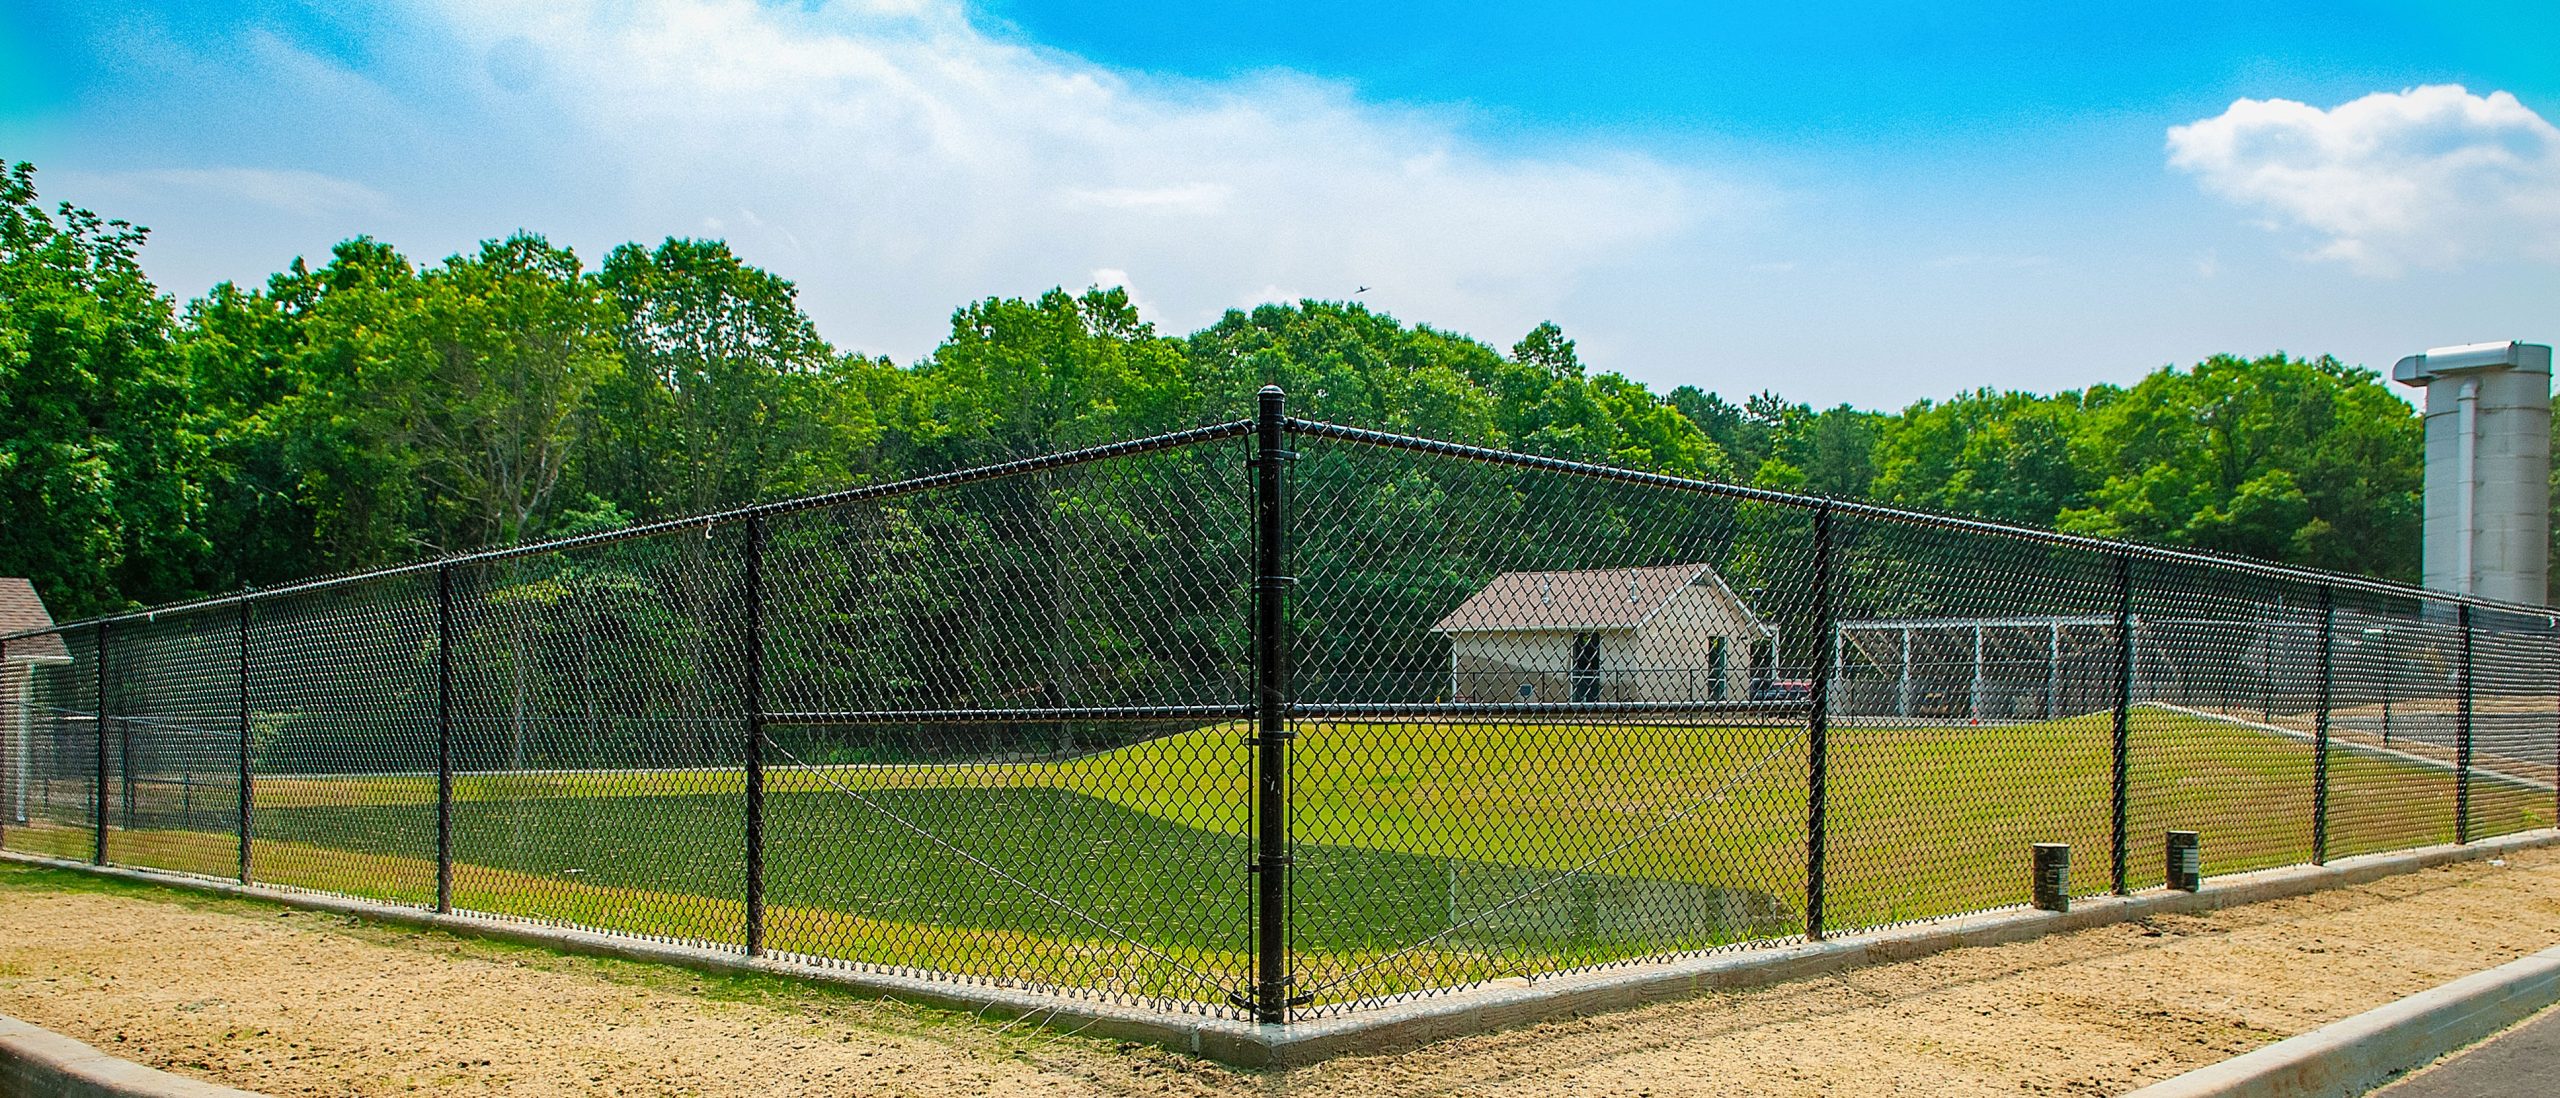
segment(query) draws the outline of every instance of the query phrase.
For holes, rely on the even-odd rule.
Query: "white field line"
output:
[[[2285,737],[2307,743],[2318,743],[2315,734],[2209,711],[2199,710],[2164,702],[2152,701],[2137,704],[2177,713],[2186,716],[2238,726]],[[2339,739],[2333,736],[2329,741],[2331,748],[2341,748],[2366,754],[2384,756],[2445,772],[2459,771],[2458,764],[2392,748]],[[2542,792],[2554,792],[2554,784],[2540,781],[2474,765],[2471,773],[2496,781]]]
[[[652,768],[501,770],[455,770],[455,778],[545,778],[720,776],[743,774],[743,763],[717,766],[664,767]],[[1054,766],[1086,755],[1054,760],[976,761],[943,763],[791,764],[765,766],[767,774],[798,772],[814,773],[965,768],[982,769]],[[254,776],[260,781],[300,781],[321,782],[369,779],[418,779],[432,781],[438,776],[435,770],[305,773],[259,773]]]

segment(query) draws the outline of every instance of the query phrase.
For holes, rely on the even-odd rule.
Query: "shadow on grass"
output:
[[[776,794],[767,797],[766,902],[891,922],[1062,936],[1090,936],[1097,924],[1142,942],[1187,951],[1244,951],[1250,947],[1251,842],[1243,837],[1188,827],[1093,797],[1059,789],[966,787]],[[1439,947],[1582,956],[1695,948],[1757,936],[1793,917],[1775,897],[1708,885],[1594,873],[1563,875],[1536,868],[1353,847],[1301,844],[1295,856],[1303,888],[1297,913],[1298,949],[1368,953],[1436,939]],[[743,892],[742,810],[735,795],[531,798],[457,803],[453,824],[457,862],[577,884],[730,900]],[[411,854],[409,836],[434,830],[432,804],[274,809],[260,813],[260,839],[379,854]],[[528,893],[515,913],[541,914],[541,896]]]

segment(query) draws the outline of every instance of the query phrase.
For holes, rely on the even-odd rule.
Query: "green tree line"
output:
[[[1342,302],[1306,301],[1233,311],[1188,336],[1159,332],[1116,287],[982,300],[957,309],[942,344],[911,365],[838,349],[817,332],[788,281],[744,262],[717,240],[675,239],[613,248],[597,263],[527,232],[427,264],[369,237],[342,242],[320,263],[297,261],[259,286],[225,284],[184,303],[154,287],[138,262],[146,230],[38,195],[31,165],[0,175],[0,574],[27,574],[67,617],[1059,450],[1245,416],[1261,384],[1284,384],[1298,415],[1566,458],[2254,555],[2409,580],[2416,573],[2421,462],[2419,418],[2373,372],[2326,359],[2218,357],[2136,382],[2049,395],[1981,390],[1888,412],[1813,407],[1761,392],[1737,403],[1688,386],[1661,395],[1620,374],[1587,369],[1564,331],[1542,323],[1507,349]]]

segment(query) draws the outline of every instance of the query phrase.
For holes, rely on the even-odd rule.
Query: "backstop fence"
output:
[[[2027,903],[2032,843],[2070,843],[2078,896],[2162,888],[2164,831],[2200,831],[2208,873],[2227,873],[2551,827],[2560,747],[2560,637],[2550,614],[2355,577],[1573,463],[1287,418],[1273,389],[1255,419],[1006,464],[97,619],[0,639],[0,846],[15,852],[221,878],[942,980],[1015,986],[1279,1024],[1513,978],[1766,945]]]

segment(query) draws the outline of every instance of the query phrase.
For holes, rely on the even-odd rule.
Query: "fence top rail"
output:
[[[1974,533],[2133,560],[2198,566],[2260,578],[2459,606],[2473,606],[2537,619],[2547,625],[2560,624],[2560,610],[2462,595],[2346,573],[2282,564],[2222,553],[2071,534],[1975,518],[1941,514],[1870,503],[1740,486],[1397,434],[1291,417],[1283,422],[1288,433],[1378,447],[1774,505],[1826,511],[1906,525]]]
[[[0,634],[0,642],[200,611],[335,588],[376,580],[639,539],[780,515],[895,497],[1007,477],[1168,450],[1252,434],[1257,424],[1245,419],[1033,457],[739,507],[721,511],[636,524],[605,531],[522,544],[467,551],[395,565],[323,576],[267,588],[260,588],[59,623],[45,628]]]
[[[1948,629],[1971,630],[2072,627],[2114,627],[2117,619],[2110,615],[2025,615],[1979,618],[1944,617],[1894,618],[1862,619],[1837,623],[1843,632],[1910,630],[1917,632]]]

